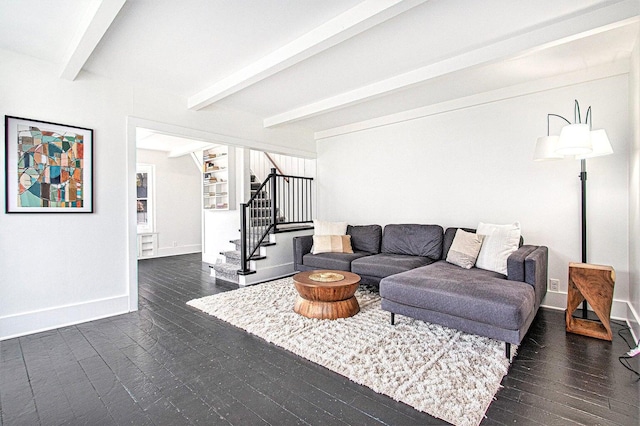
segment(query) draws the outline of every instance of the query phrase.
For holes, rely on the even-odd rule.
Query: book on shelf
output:
[[[207,153],[204,157],[205,161],[214,159],[226,156],[228,154],[226,153]]]
[[[226,203],[219,203],[217,204],[211,204],[204,207],[206,209],[210,209],[214,210],[219,209],[226,209],[228,208],[228,204]]]

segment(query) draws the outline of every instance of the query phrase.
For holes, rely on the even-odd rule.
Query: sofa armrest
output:
[[[536,296],[536,310],[539,306],[546,293],[547,289],[548,265],[548,248],[544,246],[523,245],[518,250],[511,254],[507,260],[508,280],[525,282],[531,285],[534,289]]]
[[[522,245],[519,249],[514,252],[508,257],[507,262],[507,276],[508,280],[525,282],[525,261],[528,255],[530,254],[538,248],[538,246],[528,245]]]
[[[539,246],[525,258],[525,281],[534,287],[536,295],[536,309],[539,307],[547,292],[548,270],[548,248],[544,246]]]
[[[303,265],[303,255],[310,253],[313,245],[313,235],[307,235],[305,236],[299,236],[293,238],[293,247],[294,265],[294,269],[298,271],[298,265]]]

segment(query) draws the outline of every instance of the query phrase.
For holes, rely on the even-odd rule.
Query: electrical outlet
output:
[[[558,292],[559,290],[559,280],[557,279],[549,279],[549,287],[550,291]]]
[[[177,241],[173,241],[173,247],[177,247],[178,243],[177,245]]]

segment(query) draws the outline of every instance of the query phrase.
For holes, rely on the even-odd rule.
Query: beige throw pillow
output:
[[[483,242],[484,236],[458,229],[456,232],[455,236],[447,256],[446,261],[466,269],[471,269],[475,264]]]
[[[351,235],[313,235],[313,245],[312,254],[325,253],[353,253],[351,242]]]

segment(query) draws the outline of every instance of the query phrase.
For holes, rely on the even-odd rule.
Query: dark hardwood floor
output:
[[[440,421],[347,380],[340,376],[187,306],[190,299],[233,289],[231,285],[209,278],[209,267],[200,263],[200,255],[185,255],[168,258],[139,261],[140,311],[0,342],[0,425],[110,425],[114,424],[161,425],[203,424],[210,425],[367,424],[412,425],[445,424]],[[624,327],[616,325],[613,343],[565,333],[563,312],[542,309],[539,313],[482,424],[605,425],[638,425],[640,421],[640,385],[636,376],[621,365],[617,358],[629,349],[617,332]],[[631,361],[632,368],[639,369],[637,357]],[[628,330],[621,332],[631,340]]]

